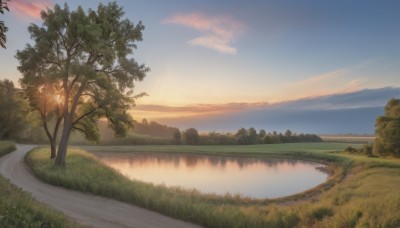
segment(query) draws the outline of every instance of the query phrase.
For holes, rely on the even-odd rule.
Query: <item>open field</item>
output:
[[[325,143],[326,142],[333,142],[346,143],[365,144],[370,144],[374,142],[375,138],[374,136],[356,136],[338,135],[319,135]]]
[[[146,146],[148,145],[126,146],[80,146],[79,148],[93,152],[163,152],[186,153],[229,154],[272,154],[278,152],[319,152],[340,151],[349,146],[357,147],[361,146],[359,144],[341,143],[325,143],[297,143],[275,144],[240,145],[209,146],[198,146],[176,145],[168,145],[160,146],[154,145]]]
[[[70,221],[62,214],[51,209],[43,204],[38,202],[31,197],[31,195],[22,191],[13,185],[6,179],[0,175],[0,227],[58,227],[79,227],[78,225],[74,224]],[[0,157],[12,151],[8,148],[15,148],[15,143],[8,141],[0,141]]]
[[[155,146],[113,147],[84,147],[88,150],[102,152],[181,152],[249,156],[273,156],[296,157],[303,159],[334,161],[329,164],[335,167],[336,174],[343,172],[343,180],[340,175],[334,178],[335,182],[333,186],[328,186],[327,190],[317,189],[321,193],[308,199],[306,194],[277,200],[254,200],[237,196],[228,196],[205,195],[198,192],[149,184],[141,182],[129,180],[115,171],[103,165],[87,152],[71,149],[68,156],[66,169],[55,168],[47,157],[48,149],[44,148],[35,150],[27,156],[27,160],[32,169],[41,179],[54,184],[126,201],[184,220],[193,222],[208,227],[393,227],[400,226],[400,188],[400,160],[379,158],[375,158],[337,153],[327,153],[331,151],[337,151],[351,144],[319,143],[314,144],[294,144],[239,146]]]

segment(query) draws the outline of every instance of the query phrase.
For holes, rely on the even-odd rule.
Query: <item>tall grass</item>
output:
[[[56,228],[69,227],[79,227],[79,226],[70,221],[61,213],[57,212],[32,198],[30,194],[25,193],[11,184],[4,178],[0,175],[0,227],[52,227]]]
[[[389,160],[376,160],[363,157],[356,157],[333,153],[326,153],[323,146],[319,151],[317,147],[309,151],[279,152],[283,147],[274,150],[262,152],[262,148],[249,146],[245,147],[239,147],[230,152],[226,147],[192,147],[178,148],[178,152],[187,148],[192,152],[199,153],[203,150],[207,153],[232,153],[239,154],[247,149],[252,157],[256,154],[264,156],[283,154],[283,156],[328,160],[339,166],[335,177],[330,185],[317,189],[319,194],[304,198],[296,197],[289,197],[278,200],[254,200],[237,196],[219,196],[210,194],[205,195],[193,190],[185,190],[178,188],[170,188],[129,180],[114,170],[105,166],[88,153],[75,149],[68,152],[66,169],[54,167],[52,163],[47,157],[48,149],[44,148],[33,150],[25,159],[36,175],[48,182],[58,185],[109,197],[128,202],[180,219],[193,222],[208,227],[396,227],[400,226],[400,182],[400,170],[397,161]],[[166,147],[160,146],[157,151],[165,151]],[[157,147],[149,147],[156,153]]]
[[[31,197],[31,195],[22,191],[13,185],[7,180],[4,177],[0,176],[0,227],[52,227],[56,228],[61,227],[79,227],[77,225],[67,219],[64,215],[49,208],[43,204],[38,202]],[[15,144],[10,141],[0,141],[0,157],[5,154],[15,150]]]

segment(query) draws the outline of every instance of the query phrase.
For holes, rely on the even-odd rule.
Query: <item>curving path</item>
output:
[[[159,227],[169,227],[174,228],[185,227],[200,227],[196,225],[171,218],[155,212],[151,211],[129,204],[106,198],[100,197],[49,185],[36,179],[23,162],[25,154],[36,146],[30,145],[17,145],[17,150],[5,156],[0,159],[0,174],[10,180],[10,182],[19,187],[23,190],[31,193],[36,200],[43,202],[65,214],[75,220],[80,224],[87,226],[100,227],[138,227],[142,228]]]

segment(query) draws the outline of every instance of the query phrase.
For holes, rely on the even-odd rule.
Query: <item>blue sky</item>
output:
[[[236,103],[244,104],[242,108],[248,108],[249,104],[270,103],[324,95],[356,91],[367,88],[376,88],[400,85],[400,2],[395,0],[373,1],[224,1],[132,1],[116,1],[125,9],[126,17],[135,22],[141,20],[146,27],[144,34],[144,41],[139,43],[134,58],[150,67],[151,71],[145,80],[137,84],[135,92],[146,92],[150,95],[137,101],[137,112],[140,117],[156,118],[168,114],[146,109],[150,105],[168,106],[172,108],[194,106],[220,107],[219,104]],[[26,43],[30,42],[27,26],[31,23],[41,24],[37,16],[38,8],[51,7],[56,3],[63,5],[65,1],[40,0],[36,1],[20,0],[12,0],[9,4],[11,12],[0,16],[10,28],[6,50],[0,49],[0,79],[9,78],[17,82],[20,75],[16,68],[18,64],[14,57],[16,50],[23,49]],[[100,1],[78,1],[72,0],[67,2],[72,10],[81,5],[85,8],[96,8]]]

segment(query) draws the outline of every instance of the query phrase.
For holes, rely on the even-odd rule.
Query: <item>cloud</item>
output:
[[[242,32],[244,28],[244,24],[240,22],[229,17],[218,16],[218,17],[207,16],[203,14],[199,13],[190,13],[188,14],[176,14],[164,20],[163,23],[170,24],[175,24],[184,26],[192,28],[198,31],[202,32],[202,35],[187,42],[190,44],[196,46],[202,46],[208,48],[213,49],[225,54],[237,54],[237,49],[231,45],[234,43],[236,37]]]
[[[345,68],[338,69],[333,71],[314,76],[309,77],[299,81],[283,85],[277,97],[281,98],[276,101],[280,101],[298,99],[310,97],[314,97],[327,95],[332,94],[337,94],[353,92],[362,89],[362,88],[373,87],[367,80],[365,76],[363,71],[376,61],[375,59],[371,59],[363,62],[357,65]]]
[[[239,110],[242,111],[249,108],[254,109],[262,108],[268,106],[269,104],[265,102],[260,102],[256,103],[238,103],[216,104],[203,104],[183,106],[173,107],[175,106],[157,105],[137,105],[134,109],[139,111],[156,112],[165,112],[186,113],[196,113],[200,114],[209,113],[218,113],[222,112]]]
[[[28,0],[13,0],[8,3],[11,11],[13,12],[20,17],[26,19],[39,19],[41,18],[40,13],[41,11],[53,6],[54,5],[52,1],[50,0],[34,0],[36,1]]]

